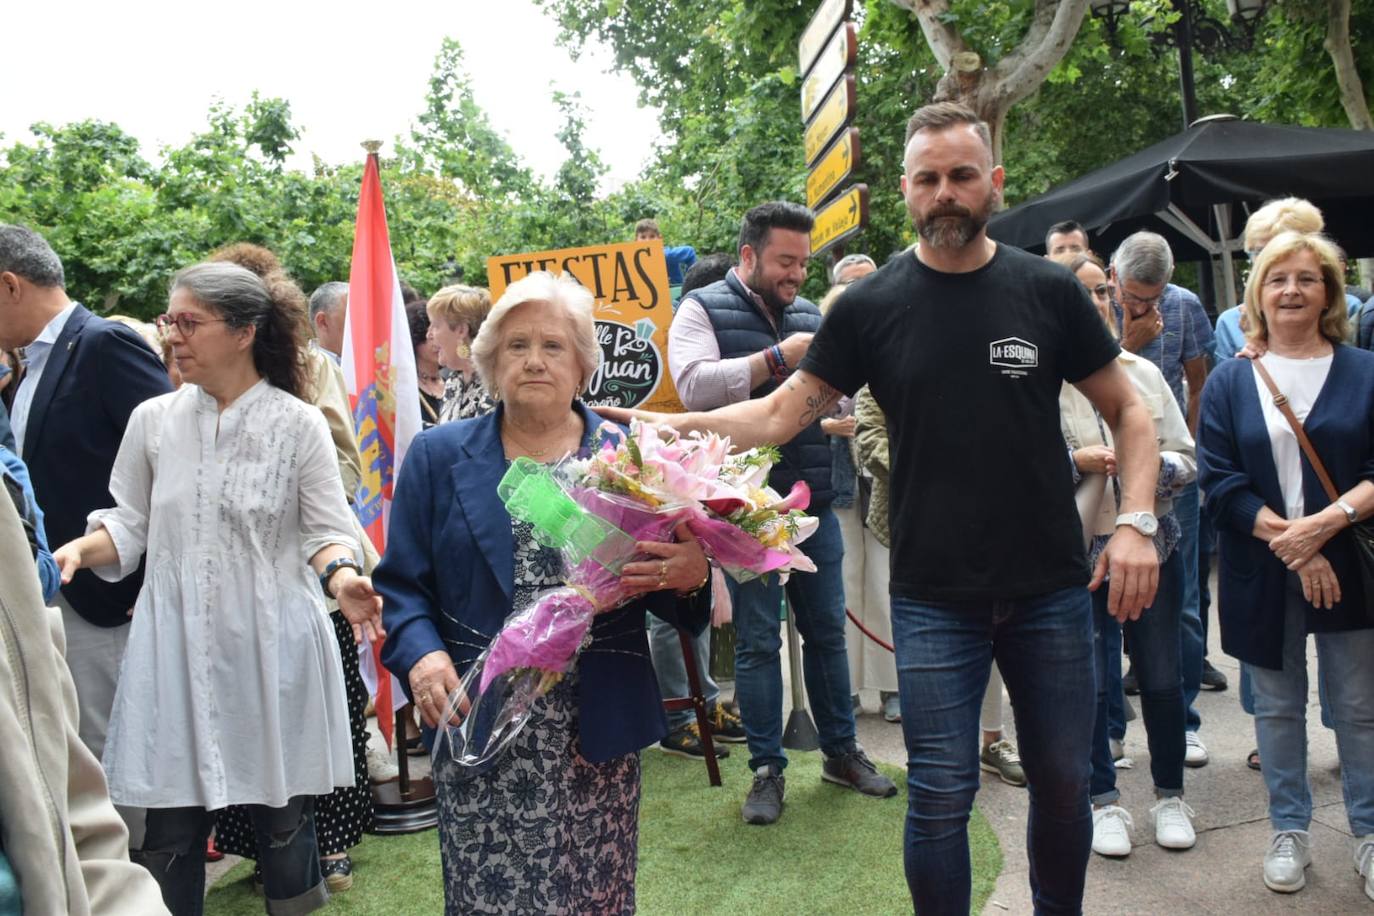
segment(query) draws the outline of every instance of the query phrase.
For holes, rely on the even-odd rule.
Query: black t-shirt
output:
[[[833,305],[799,367],[849,395],[867,383],[887,418],[891,455],[891,593],[898,596],[934,602],[1027,597],[1086,582],[1088,573],[1067,450],[1060,430],[1058,398],[1063,381],[1079,381],[1111,362],[1120,351],[1080,282],[1062,266],[999,244],[992,259],[976,271],[953,275],[932,270],[907,253],[850,287]]]

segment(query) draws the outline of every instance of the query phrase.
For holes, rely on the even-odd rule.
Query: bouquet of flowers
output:
[[[766,478],[777,453],[763,448],[730,457],[728,438],[698,434],[685,439],[669,427],[635,421],[628,436],[609,423],[602,446],[586,458],[565,460],[552,469],[527,459],[515,459],[497,490],[511,516],[531,523],[538,543],[559,550],[564,560],[564,585],[540,594],[532,604],[517,609],[467,672],[448,702],[440,732],[455,761],[475,768],[492,762],[528,722],[534,703],[565,675],[589,640],[594,615],[615,609],[634,597],[619,576],[625,564],[641,558],[636,542],[671,540],[684,523],[716,563],[739,581],[775,572],[785,578],[790,571],[812,571],[816,568],[796,546],[816,530],[817,521],[803,514],[810,492],[801,482],[784,498],[766,486]]]

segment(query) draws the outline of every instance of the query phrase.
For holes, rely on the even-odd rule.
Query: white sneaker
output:
[[[389,752],[369,741],[366,752],[366,756],[368,775],[372,782],[381,783],[399,778],[399,769],[393,761]]]
[[[1370,899],[1374,901],[1374,834],[1357,838],[1357,844],[1355,854],[1355,861],[1358,872],[1364,879],[1364,892]]]
[[[1184,762],[1186,766],[1195,768],[1207,765],[1209,761],[1208,751],[1196,732],[1188,730],[1185,734],[1186,749]]]
[[[1123,808],[1114,804],[1092,811],[1093,825],[1092,850],[1100,855],[1111,857],[1125,857],[1132,851],[1132,845],[1129,831],[1134,826],[1130,814]]]
[[[1276,831],[1272,836],[1270,847],[1264,858],[1263,867],[1263,879],[1267,888],[1280,893],[1293,893],[1305,888],[1305,869],[1310,866],[1310,839],[1307,831]]]
[[[1196,835],[1190,818],[1196,814],[1179,796],[1162,797],[1150,812],[1154,820],[1157,845],[1169,849],[1190,849],[1196,844]]]

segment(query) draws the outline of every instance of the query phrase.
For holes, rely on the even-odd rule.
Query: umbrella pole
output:
[[[1221,242],[1221,260],[1224,289],[1221,301],[1218,305],[1218,312],[1231,309],[1236,303],[1235,271],[1231,243],[1231,208],[1229,204],[1218,204],[1213,206]]]

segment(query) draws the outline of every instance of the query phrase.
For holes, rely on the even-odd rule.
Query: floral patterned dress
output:
[[[446,379],[442,405],[439,416],[439,422],[444,423],[484,415],[494,410],[495,402],[488,393],[475,372],[466,375],[460,372],[452,372]]]
[[[578,736],[577,667],[534,706],[534,716],[493,768],[475,773],[458,766],[441,749],[435,771],[447,914],[487,913],[629,914],[634,912],[640,770],[637,752],[601,763],[590,763],[581,756]],[[561,585],[561,561],[556,551],[537,545],[526,522],[513,521],[515,552],[514,606],[529,604],[540,590]]]

